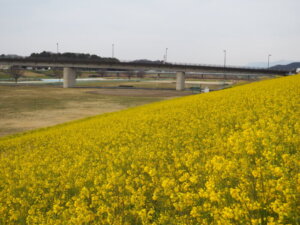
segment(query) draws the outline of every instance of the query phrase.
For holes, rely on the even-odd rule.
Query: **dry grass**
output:
[[[54,125],[99,114],[121,110],[126,108],[174,97],[191,94],[188,92],[181,92],[162,90],[140,90],[85,88],[64,89],[59,87],[47,86],[0,86],[0,136],[11,134]]]
[[[46,75],[38,72],[27,70],[25,70],[23,75],[26,77],[35,78],[44,78],[45,76]]]

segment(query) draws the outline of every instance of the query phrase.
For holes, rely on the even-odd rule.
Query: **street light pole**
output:
[[[224,51],[224,67],[226,67],[226,57],[227,51],[226,50],[222,50]]]
[[[165,62],[167,62],[167,58],[168,48],[166,48],[165,58]]]
[[[114,58],[114,44],[112,44],[112,58]]]
[[[59,52],[59,45],[60,44],[56,43],[57,51],[57,55]]]
[[[270,62],[270,57],[273,55],[269,54],[268,57],[268,68],[269,70]]]

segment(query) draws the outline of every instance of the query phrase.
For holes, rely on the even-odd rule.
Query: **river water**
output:
[[[143,82],[164,83],[173,83],[176,81],[171,79],[163,80],[164,79],[158,80],[137,80],[129,79],[131,80],[125,79],[116,79],[96,78],[78,78],[77,77],[76,82],[80,83],[83,82],[93,82],[97,81],[102,82],[134,82],[138,81]],[[18,83],[23,84],[44,84],[59,83],[63,83],[63,79],[41,79],[37,80],[19,80]],[[224,81],[190,81],[188,80],[184,83],[191,84],[198,84],[217,85],[228,85],[232,84],[232,82]],[[0,80],[0,84],[10,84],[14,83],[14,80]]]

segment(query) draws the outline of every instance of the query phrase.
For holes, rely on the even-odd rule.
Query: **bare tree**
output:
[[[108,72],[104,69],[100,69],[99,71],[99,75],[102,77],[106,77],[105,76],[107,73]]]
[[[15,83],[17,83],[19,78],[22,77],[24,72],[21,67],[17,66],[11,66],[8,71],[11,76],[15,81]]]
[[[161,76],[160,77],[160,73],[157,73],[157,80],[159,80]]]
[[[143,70],[138,70],[137,73],[137,77],[140,78],[144,78],[145,74],[145,71]]]
[[[60,80],[61,80],[63,76],[63,72],[61,68],[56,68],[56,67],[52,69],[53,71],[53,76],[59,79]]]
[[[133,70],[129,70],[128,69],[127,74],[129,81],[131,78],[135,73]]]
[[[76,78],[78,78],[82,76],[83,74],[82,70],[78,69],[76,69]]]

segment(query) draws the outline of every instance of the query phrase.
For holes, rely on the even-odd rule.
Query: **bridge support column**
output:
[[[176,75],[176,90],[179,91],[183,91],[185,88],[185,72],[177,72]]]
[[[75,69],[67,67],[66,66],[63,70],[63,79],[64,79],[63,83],[63,87],[65,88],[69,88],[75,86],[76,80],[76,73]]]

